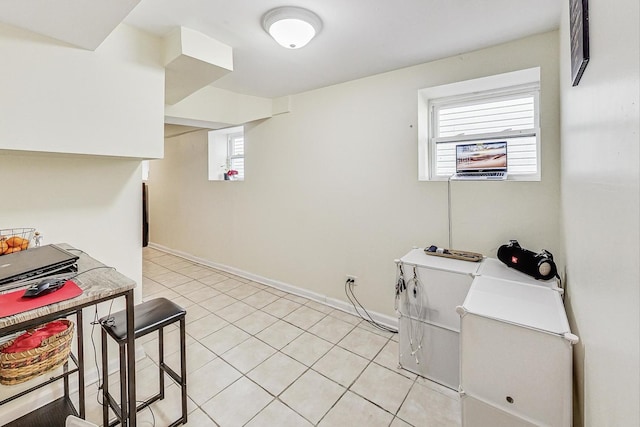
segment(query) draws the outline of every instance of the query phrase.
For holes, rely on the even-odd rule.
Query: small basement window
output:
[[[229,170],[237,172],[236,178],[243,180],[244,178],[244,132],[236,132],[238,133],[228,134],[227,139],[228,148],[227,165]]]
[[[536,74],[528,70],[421,90],[419,98],[419,130],[420,180],[445,180],[455,173],[455,147],[460,144],[481,143],[503,141],[507,141],[508,178],[514,180],[540,180],[539,105],[539,69],[535,69]],[[504,78],[501,85],[500,81],[499,76]],[[508,84],[515,82],[520,84]]]
[[[244,127],[236,127],[212,131],[209,132],[208,139],[208,179],[212,181],[220,181],[224,180],[241,181],[245,179],[245,165],[244,158],[245,154],[244,143]]]

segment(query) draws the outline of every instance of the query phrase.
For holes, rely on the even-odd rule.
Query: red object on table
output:
[[[48,323],[41,328],[32,331],[28,331],[17,337],[11,345],[1,350],[2,353],[14,353],[21,352],[37,348],[41,346],[43,340],[63,331],[67,329],[68,325],[61,321],[53,321]]]
[[[76,297],[82,294],[82,290],[77,284],[68,279],[60,289],[51,293],[41,296],[33,298],[23,298],[24,290],[20,290],[0,295],[0,317],[4,317],[13,315]]]

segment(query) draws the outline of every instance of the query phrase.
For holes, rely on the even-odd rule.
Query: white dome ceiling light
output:
[[[309,43],[320,31],[322,27],[322,21],[316,14],[304,8],[289,6],[275,8],[269,11],[265,14],[262,21],[263,27],[279,44],[288,49],[297,49],[302,47]]]

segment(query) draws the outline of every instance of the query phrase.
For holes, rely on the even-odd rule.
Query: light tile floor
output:
[[[215,426],[287,426],[385,426],[444,427],[460,425],[460,405],[457,393],[409,372],[399,369],[397,336],[380,331],[357,317],[312,301],[150,248],[145,248],[143,267],[143,300],[166,297],[187,309],[187,350],[189,410],[188,425],[200,427]],[[138,413],[138,426],[163,427],[179,417],[180,409],[179,388],[167,378],[167,397]],[[140,400],[152,395],[157,386],[157,333],[139,339],[148,356],[137,363],[137,393]],[[166,364],[179,369],[178,336],[177,326],[165,329]],[[101,424],[101,407],[95,402],[95,384],[87,390],[87,414],[90,421]],[[117,387],[117,374],[108,380]]]

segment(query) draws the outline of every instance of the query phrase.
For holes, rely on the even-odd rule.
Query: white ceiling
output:
[[[234,70],[211,85],[243,94],[272,98],[301,92],[475,50],[558,28],[563,2],[558,0],[286,0],[112,0],[0,0],[0,21],[36,32],[89,49],[95,49],[125,15],[124,22],[162,37],[179,25],[190,28],[233,47]],[[307,47],[297,50],[283,49],[265,33],[261,26],[261,18],[268,10],[281,5],[294,5],[310,9],[323,19],[323,30]]]
[[[142,0],[124,21],[158,35],[164,35],[179,24],[196,30],[232,47],[234,54],[234,71],[211,85],[240,93],[271,98],[292,94],[475,50],[558,28],[563,0],[253,0]],[[278,45],[261,27],[261,18],[269,9],[285,5],[293,5],[310,9],[320,16],[323,22],[323,30],[310,44],[300,50],[288,50]]]
[[[82,0],[0,0],[0,21],[15,26],[90,50],[95,50],[104,40],[121,22],[140,0],[94,0],[90,1]]]

